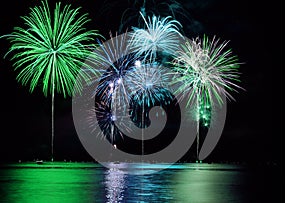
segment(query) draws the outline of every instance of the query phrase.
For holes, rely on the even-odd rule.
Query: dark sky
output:
[[[215,150],[207,159],[212,160],[267,161],[283,162],[284,152],[284,2],[276,1],[202,0],[193,0],[189,1],[179,1],[189,14],[190,21],[178,15],[178,20],[182,22],[186,36],[190,38],[205,34],[211,36],[215,35],[224,40],[230,40],[230,46],[235,54],[239,56],[240,61],[245,63],[240,69],[242,82],[241,86],[246,89],[238,94],[234,93],[235,101],[228,103],[227,117],[223,134]],[[7,58],[0,60],[1,106],[1,133],[0,152],[1,160],[11,160],[41,158],[48,156],[50,151],[51,123],[51,100],[42,96],[41,89],[37,88],[31,95],[28,91],[28,87],[23,87],[15,80],[16,74],[13,70],[11,61]],[[56,156],[60,159],[89,159],[76,134],[72,119],[70,98],[64,99],[57,94],[55,105],[55,148]],[[101,34],[107,37],[110,30],[114,32],[118,31],[122,12],[131,5],[126,1],[83,1],[63,1],[63,3],[71,3],[73,7],[82,6],[81,13],[87,12],[92,20],[88,28],[99,30]],[[1,5],[0,20],[0,35],[8,34],[12,32],[14,26],[24,26],[20,16],[28,15],[30,7],[40,4],[38,0],[22,1],[10,0]],[[0,55],[2,59],[9,47],[8,43],[3,37],[0,41]]]

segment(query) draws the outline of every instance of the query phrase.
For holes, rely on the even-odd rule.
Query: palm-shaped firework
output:
[[[189,22],[190,16],[188,13],[180,3],[175,0],[149,0],[151,1],[145,0],[129,0],[128,2],[129,8],[128,8],[123,12],[120,24],[120,28],[119,31],[121,31],[128,26],[131,26],[136,24],[140,25],[144,20],[142,16],[139,13],[140,11],[143,15],[143,16],[150,15],[171,16],[175,19],[181,19],[188,20]]]
[[[229,99],[234,99],[228,91],[236,91],[236,88],[241,88],[233,82],[239,82],[239,75],[238,71],[239,65],[237,56],[233,55],[231,50],[223,51],[228,42],[226,42],[219,44],[219,40],[215,40],[215,37],[211,42],[205,35],[203,40],[197,38],[191,42],[187,41],[185,45],[183,45],[182,50],[178,52],[178,55],[172,63],[174,69],[178,73],[176,76],[176,82],[183,82],[181,87],[177,90],[189,95],[189,105],[192,102],[202,102],[210,105],[212,102],[212,97],[214,96],[220,104],[222,103],[221,94],[223,94]]]
[[[51,143],[52,151],[52,160],[53,158],[54,119],[54,92],[62,93],[65,97],[81,90],[80,83],[75,82],[77,77],[87,78],[87,74],[79,74],[79,71],[85,59],[92,54],[90,50],[92,46],[90,43],[96,35],[97,31],[87,31],[84,27],[89,20],[86,15],[78,16],[79,8],[72,10],[70,5],[61,8],[61,4],[57,2],[53,15],[51,13],[47,2],[42,2],[42,6],[37,6],[30,9],[31,11],[29,15],[21,18],[24,20],[24,28],[16,26],[11,34],[6,36],[12,45],[8,53],[13,52],[14,54],[12,58],[14,61],[15,70],[18,71],[17,80],[24,85],[29,84],[30,93],[35,89],[40,81],[43,88],[43,92],[46,98],[49,92],[52,96],[52,139]]]
[[[228,91],[236,91],[237,88],[242,88],[235,84],[235,82],[239,82],[239,75],[238,71],[239,65],[237,56],[233,55],[231,50],[224,50],[228,42],[219,43],[219,41],[214,38],[210,41],[205,35],[203,39],[197,38],[192,41],[188,41],[184,44],[171,64],[176,72],[176,77],[174,77],[174,83],[180,83],[179,87],[175,92],[180,93],[184,96],[188,96],[188,101],[187,105],[197,114],[194,117],[197,121],[204,120],[204,126],[208,126],[211,116],[209,112],[216,105],[214,101],[221,105],[223,103],[222,99],[222,95],[225,95],[229,99],[234,99]],[[199,145],[199,131],[197,140]],[[197,146],[197,154],[198,152],[198,144]]]
[[[134,27],[133,30],[133,34],[131,34],[131,40],[130,44],[132,49],[137,52],[137,56],[145,55],[145,58],[149,58],[152,61],[156,61],[157,51],[164,52],[170,54],[177,50],[178,42],[179,38],[183,36],[181,34],[179,31],[181,24],[176,20],[172,20],[170,16],[163,18],[158,17],[153,14],[152,18],[148,17],[148,22],[144,15],[140,13],[146,25],[145,29],[138,28]]]

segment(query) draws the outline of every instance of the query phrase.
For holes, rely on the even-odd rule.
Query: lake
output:
[[[175,164],[166,169],[155,172],[164,166],[161,164],[136,164],[131,168],[135,173],[146,172],[144,175],[135,175],[129,172],[125,169],[120,169],[116,166],[123,163],[112,163],[112,168],[108,169],[97,163],[80,163],[54,162],[44,163],[39,165],[34,163],[23,163],[5,164],[1,165],[0,180],[0,186],[1,202],[106,202],[110,203],[121,202],[185,202],[189,203],[198,202],[211,203],[234,202],[282,202],[284,194],[284,187],[281,175],[281,169],[277,166],[260,166],[250,167],[245,165],[223,164],[190,164],[186,163],[182,164]]]

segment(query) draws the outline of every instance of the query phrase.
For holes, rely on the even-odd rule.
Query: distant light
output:
[[[112,121],[116,121],[116,116],[114,115],[112,115],[111,118]]]
[[[117,79],[117,84],[120,84],[122,82],[122,78],[118,78],[120,79]]]
[[[114,83],[112,82],[110,82],[109,85],[112,89],[114,85]]]
[[[116,144],[113,145],[115,149],[117,148]]]
[[[137,60],[136,62],[135,60],[135,66],[137,67],[141,67],[141,61]]]

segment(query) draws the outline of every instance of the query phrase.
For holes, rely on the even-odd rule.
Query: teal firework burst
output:
[[[145,55],[145,58],[150,58],[150,60],[155,60],[158,51],[165,52],[169,54],[177,50],[179,37],[183,37],[182,36],[179,31],[181,24],[176,20],[172,20],[170,16],[163,18],[158,17],[153,14],[152,18],[148,17],[148,22],[144,15],[140,13],[146,25],[145,29],[138,28],[134,27],[133,30],[133,34],[131,34],[131,40],[130,44],[132,48],[137,54],[138,56]]]
[[[170,90],[169,84],[171,79],[167,73],[168,70],[157,62],[153,63],[147,63],[143,64],[140,60],[135,61],[135,65],[130,72],[128,72],[125,79],[125,83],[128,89],[128,95],[130,95],[130,111],[129,111],[131,118],[135,124],[141,128],[147,127],[150,125],[149,112],[150,109],[155,106],[160,106],[161,109],[171,104],[174,98]],[[162,110],[162,115],[164,114]]]
[[[133,95],[133,100],[141,105],[149,106],[154,105],[156,101],[164,102],[170,100],[166,99],[172,97],[168,88],[170,82],[170,78],[168,74],[166,69],[160,65],[155,63],[143,64],[139,61],[135,61],[135,66],[127,75],[126,80],[126,84],[128,88],[129,95]]]
[[[175,19],[180,21],[181,20],[186,20],[190,21],[191,17],[186,10],[185,10],[183,5],[178,2],[174,0],[129,0],[128,3],[128,8],[123,12],[120,24],[120,30],[118,31],[123,31],[124,27],[125,29],[129,26],[134,25],[137,23],[139,25],[144,21],[142,17],[139,13],[139,11],[144,15],[142,16],[150,15],[171,16]]]

